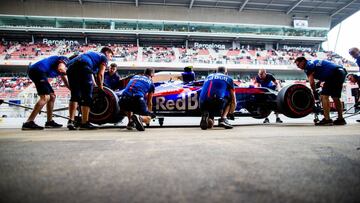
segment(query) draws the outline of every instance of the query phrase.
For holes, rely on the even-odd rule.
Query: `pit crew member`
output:
[[[260,69],[258,72],[258,74],[255,79],[255,86],[258,87],[265,87],[274,90],[278,90],[280,85],[279,84],[273,75],[269,73],[267,73],[265,69]],[[279,117],[278,113],[276,112],[275,111],[276,119],[276,123],[281,123],[283,122]],[[262,122],[265,123],[269,123],[269,118],[264,118],[266,119]]]
[[[135,124],[136,129],[139,131],[144,131],[145,129],[142,122],[149,123],[153,113],[151,112],[152,108],[152,100],[153,94],[155,90],[155,87],[152,81],[152,77],[154,76],[154,69],[149,68],[144,71],[144,75],[136,75],[132,77],[126,87],[122,93],[119,103],[120,105],[120,109],[127,115],[128,119],[127,129],[131,130]]]
[[[56,97],[53,89],[48,81],[48,78],[55,78],[61,76],[63,83],[64,81],[65,86],[69,88],[68,80],[66,76],[66,65],[70,59],[64,56],[51,56],[41,60],[34,64],[29,66],[28,71],[28,75],[35,85],[38,94],[40,98],[35,105],[33,110],[27,120],[22,126],[22,130],[43,130],[44,127],[37,125],[34,121],[36,117],[40,112],[46,103],[47,113],[47,121],[45,124],[45,128],[61,128],[63,125],[56,123],[53,119],[53,109]]]
[[[218,67],[217,72],[208,76],[207,77],[202,88],[199,98],[200,109],[202,114],[200,125],[201,129],[206,130],[207,128],[211,128],[214,121],[214,116],[220,113],[221,117],[219,120],[219,126],[229,129],[234,127],[228,122],[227,117],[228,113],[233,113],[235,109],[236,105],[236,100],[234,88],[234,83],[232,78],[227,75],[227,69],[224,67]]]
[[[298,57],[295,61],[296,66],[305,72],[309,80],[312,91],[316,100],[318,99],[318,95],[316,91],[315,83],[315,79],[319,80],[324,82],[323,87],[321,93],[321,100],[324,112],[324,118],[314,125],[344,125],[347,123],[343,117],[343,107],[341,101],[340,101],[343,84],[345,80],[347,73],[346,69],[341,66],[325,60],[319,60],[309,61],[304,57]],[[335,104],[338,113],[338,117],[334,122],[330,117],[330,105],[329,96],[331,96]]]
[[[68,67],[67,73],[71,92],[71,96],[69,106],[69,120],[67,126],[69,130],[73,130],[77,129],[74,121],[76,110],[79,103],[81,107],[81,119],[80,130],[88,130],[97,129],[97,127],[93,125],[89,122],[89,116],[90,106],[92,103],[92,95],[93,91],[94,81],[101,90],[103,89],[103,83],[104,73],[107,66],[108,60],[112,60],[113,52],[109,47],[103,47],[100,52],[89,51],[76,57],[69,62]],[[95,81],[93,74],[97,75]]]
[[[120,85],[120,77],[118,73],[117,72],[117,64],[115,63],[111,63],[113,64],[110,64],[109,70],[104,73],[104,85],[109,88],[115,91],[115,90],[119,89]]]

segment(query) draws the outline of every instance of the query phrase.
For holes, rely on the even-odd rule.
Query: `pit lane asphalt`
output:
[[[0,202],[360,202],[360,141],[359,124],[353,123],[344,126],[316,127],[309,123],[287,123],[279,125],[275,124],[266,125],[256,124],[238,124],[232,131],[219,128],[203,131],[196,127],[147,128],[145,132],[129,131],[123,128],[109,127],[94,131],[68,131],[64,129],[37,131],[22,131],[18,129],[0,129]]]

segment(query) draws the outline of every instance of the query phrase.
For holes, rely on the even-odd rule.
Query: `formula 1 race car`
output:
[[[235,117],[246,116],[259,119],[266,118],[273,111],[281,113],[290,118],[299,118],[304,117],[313,112],[314,104],[314,98],[310,88],[300,84],[295,84],[284,87],[278,92],[265,88],[235,87],[237,104],[235,113]],[[191,83],[185,84],[181,81],[177,80],[155,82],[155,91],[153,99],[153,111],[159,120],[159,123],[162,127],[164,121],[164,117],[185,117],[189,116],[200,117],[201,115],[199,105],[199,97],[204,81],[196,81]],[[121,96],[121,91],[113,91],[105,87],[103,92],[95,88],[93,97],[94,101],[91,107],[89,121],[96,124],[115,123],[120,122],[125,116],[121,111],[118,103]]]

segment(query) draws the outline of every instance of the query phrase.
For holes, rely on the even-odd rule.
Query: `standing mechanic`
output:
[[[357,107],[357,109],[360,105],[360,94],[359,96],[360,90],[360,76],[359,76],[355,74],[349,74],[348,73],[347,78],[351,83],[356,84],[357,84],[359,88],[356,90],[358,90],[357,97],[356,96],[357,101],[355,101],[355,107]],[[358,122],[360,122],[360,119],[357,119],[359,120],[355,120]]]
[[[115,90],[119,89],[120,85],[120,77],[118,73],[117,72],[117,64],[115,63],[111,63],[109,69],[104,75],[104,85],[109,88],[115,91]]]
[[[133,76],[122,93],[121,98],[119,102],[121,110],[125,112],[128,118],[128,122],[127,129],[131,130],[135,124],[136,129],[139,131],[144,131],[145,129],[142,122],[149,123],[153,114],[152,112],[152,99],[154,91],[155,91],[155,87],[152,81],[152,77],[154,76],[154,70],[149,68],[145,70],[144,75],[137,75]],[[134,114],[140,115],[139,117]]]
[[[61,128],[63,125],[56,123],[53,119],[53,109],[56,96],[53,89],[48,81],[48,78],[54,78],[60,75],[66,87],[70,88],[68,82],[66,75],[66,65],[68,61],[68,58],[63,56],[50,56],[52,57],[45,58],[30,66],[29,65],[28,74],[30,78],[34,83],[37,89],[37,93],[40,97],[36,104],[35,104],[34,108],[26,122],[22,126],[22,130],[42,130],[45,128],[38,125],[34,122],[35,118],[40,112],[46,103],[47,111],[47,121],[44,126],[47,128]]]
[[[73,59],[69,62],[68,67],[67,73],[71,92],[71,96],[69,106],[69,116],[70,118],[67,126],[69,130],[76,130],[74,119],[78,103],[81,105],[81,115],[82,115],[80,127],[81,130],[87,130],[96,129],[97,127],[92,125],[88,120],[89,120],[90,105],[92,104],[92,97],[94,78],[93,74],[97,75],[95,81],[100,89],[101,91],[103,88],[103,81],[105,69],[106,69],[108,60],[112,60],[113,52],[109,47],[103,47],[100,52],[96,52],[90,51],[80,55]]]
[[[258,74],[255,79],[255,86],[258,87],[263,87],[268,88],[274,90],[278,90],[280,85],[279,84],[272,74],[267,73],[265,69],[260,69],[258,72]],[[276,123],[281,123],[283,122],[279,117],[278,113],[275,110],[276,119]],[[269,121],[268,117],[262,122],[265,123],[269,123]]]
[[[233,113],[235,109],[236,105],[236,100],[234,88],[234,83],[232,78],[227,75],[227,71],[225,67],[218,67],[217,72],[208,76],[207,77],[201,91],[199,99],[200,108],[202,115],[200,125],[201,129],[205,130],[212,127],[214,122],[214,115],[220,113],[221,117],[219,120],[219,126],[229,129],[234,127],[228,122],[227,117],[228,113]]]
[[[182,81],[185,83],[189,83],[195,81],[195,74],[193,70],[191,69],[194,67],[190,66],[188,66],[184,68],[184,72],[182,74]]]
[[[360,69],[360,50],[358,48],[354,47],[349,50],[349,54],[355,59],[356,59],[356,62],[359,67],[359,71]]]
[[[295,61],[297,67],[303,70],[306,74],[309,80],[311,88],[313,92],[315,100],[319,99],[316,90],[315,83],[315,79],[319,80],[324,82],[323,87],[321,93],[321,99],[324,112],[324,118],[314,125],[345,125],[346,123],[343,117],[343,107],[341,101],[340,101],[343,84],[344,83],[347,72],[342,66],[333,63],[325,60],[319,60],[309,61],[304,57],[298,57]],[[338,113],[338,117],[334,122],[330,117],[330,105],[329,96],[331,96],[335,104],[336,109]]]

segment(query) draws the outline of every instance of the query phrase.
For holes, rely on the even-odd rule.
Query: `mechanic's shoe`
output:
[[[67,124],[67,128],[70,130],[77,130],[78,128],[76,127],[78,127],[75,122],[75,121],[69,119]]]
[[[80,124],[80,128],[78,129],[83,130],[94,130],[98,129],[98,127],[93,125],[89,122],[87,122],[83,124],[83,123]]]
[[[280,118],[276,118],[276,123],[283,123],[283,122]]]
[[[332,126],[333,124],[333,120],[331,119],[328,120],[324,118],[322,120],[314,124],[317,126]]]
[[[134,122],[132,121],[131,121],[127,124],[126,129],[129,130],[133,130],[133,129],[135,126]]]
[[[262,122],[265,124],[266,123],[270,123],[269,119],[268,118],[264,118],[266,119]]]
[[[208,118],[207,127],[209,129],[213,128],[214,124],[214,120],[210,118]]]
[[[219,125],[220,127],[224,127],[226,129],[232,129],[233,127],[228,121],[226,118],[220,118],[219,121]]]
[[[145,129],[142,122],[138,117],[139,116],[133,115],[131,117],[132,120],[135,124],[136,129],[139,131],[145,131]]]
[[[345,120],[346,119],[337,119],[332,123],[335,125],[346,125],[347,124]]]
[[[53,120],[49,121],[48,120],[45,124],[45,128],[61,128],[63,125],[57,123]]]
[[[209,114],[207,113],[203,113],[202,116],[200,124],[200,126],[202,130],[206,130],[208,128]]]
[[[232,112],[230,115],[230,112],[227,116],[228,119],[231,120],[235,120],[235,116]]]
[[[22,130],[42,130],[45,128],[38,125],[33,121],[30,121],[28,122],[23,123],[22,128]]]

